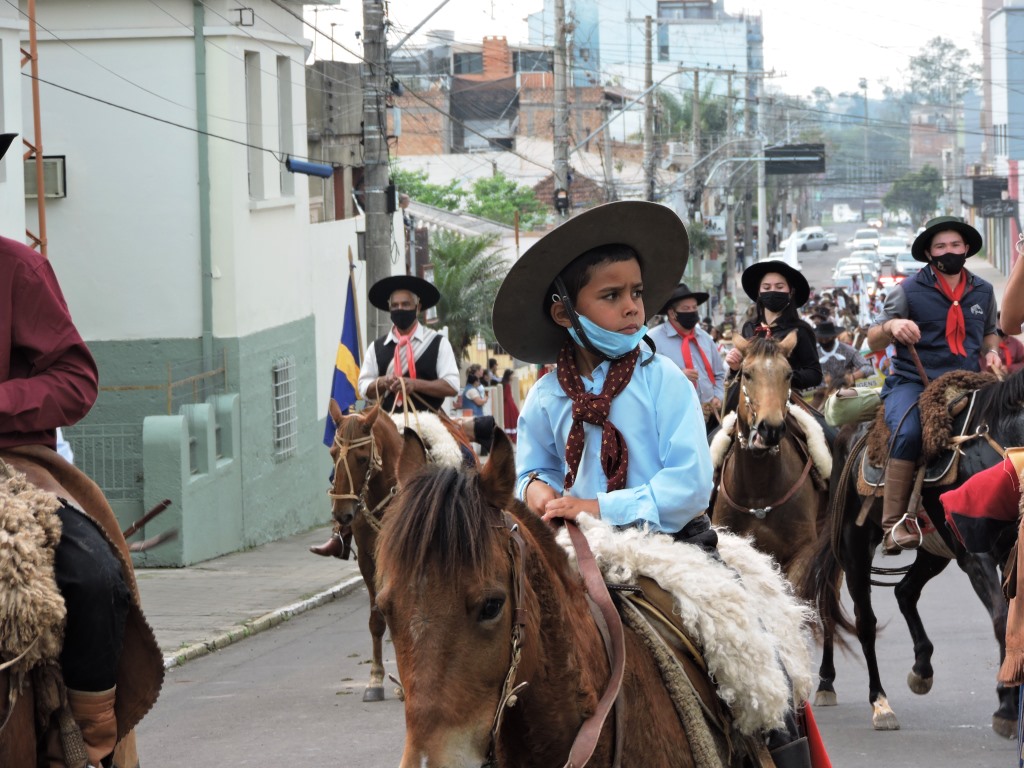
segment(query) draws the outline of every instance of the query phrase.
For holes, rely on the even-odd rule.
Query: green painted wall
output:
[[[316,400],[317,377],[332,373],[316,371],[314,317],[309,317],[245,337],[215,340],[215,368],[226,362],[226,382],[217,379],[216,392],[188,387],[175,389],[172,404],[172,422],[164,422],[158,431],[170,457],[179,454],[166,446],[184,431],[186,470],[143,461],[143,422],[147,417],[168,416],[167,380],[180,380],[202,372],[200,339],[164,339],[88,343],[99,365],[101,387],[119,387],[118,391],[103,391],[87,419],[67,431],[79,465],[105,488],[109,485],[118,489],[112,504],[124,528],[165,495],[169,478],[182,476],[183,489],[171,496],[190,508],[163,515],[143,532],[147,537],[166,529],[173,518],[190,529],[180,531],[181,541],[167,544],[139,559],[139,565],[182,565],[231,551],[248,548],[329,522],[330,516],[326,493],[330,465],[328,453],[322,442],[323,425]],[[230,486],[239,482],[234,470],[204,473],[196,488],[197,462],[188,456],[189,429],[204,429],[211,420],[226,428],[231,419],[210,400],[212,412],[201,411],[199,424],[183,424],[179,415],[195,394],[199,403],[224,392],[237,394],[239,444],[231,452],[240,472],[241,492],[237,499]],[[274,453],[274,360],[285,357],[293,358],[297,429],[294,453],[284,459]],[[224,525],[196,525],[205,516],[222,517]],[[205,486],[224,482],[224,489]],[[147,487],[147,475],[151,475],[153,488]]]

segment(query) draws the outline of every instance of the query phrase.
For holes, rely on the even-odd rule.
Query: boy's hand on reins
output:
[[[542,519],[549,522],[557,518],[563,518],[575,521],[579,514],[586,513],[596,518],[600,518],[599,502],[595,499],[581,499],[569,496],[562,496],[547,502]]]

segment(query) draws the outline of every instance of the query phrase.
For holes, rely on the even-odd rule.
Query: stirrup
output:
[[[883,537],[883,551],[895,554],[901,551],[918,549],[922,546],[924,536],[916,516],[912,517],[907,512],[895,523]],[[904,546],[900,544],[893,532],[902,525],[905,530],[912,535],[916,532],[917,538],[917,543],[913,546]],[[886,547],[886,536],[890,539],[895,548]]]

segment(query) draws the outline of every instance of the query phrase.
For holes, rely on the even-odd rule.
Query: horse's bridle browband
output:
[[[584,721],[576,735],[564,768],[581,768],[586,765],[594,751],[608,715],[616,704],[624,677],[625,657],[625,640],[621,619],[608,591],[599,567],[584,535],[573,520],[564,522],[577,556],[577,564],[588,594],[596,605],[608,629],[608,635],[605,639],[610,668],[609,680],[594,712]],[[523,631],[525,624],[524,593],[525,545],[517,522],[507,511],[502,510],[504,527],[509,533],[508,551],[512,566],[512,590],[514,599],[511,636],[512,652],[509,666],[492,723],[490,742],[486,760],[481,768],[496,768],[496,746],[505,710],[517,704],[519,694],[528,684],[527,680],[515,685],[515,680],[521,659]],[[621,754],[621,738],[616,741],[613,768],[618,768]]]
[[[382,459],[372,432],[367,436],[352,440],[342,439],[335,433],[334,444],[339,450],[335,461],[334,484],[327,492],[328,496],[332,501],[350,499],[356,502],[357,510],[367,511],[365,517],[368,523],[379,531],[381,524],[375,514],[390,502],[397,493],[397,486],[393,486],[390,490],[372,510],[367,510],[366,501],[370,480],[374,473],[382,469]],[[351,471],[346,460],[349,450],[370,444],[370,459],[362,488],[358,494],[353,493],[355,486]],[[340,493],[336,491],[340,476],[339,469],[343,465],[348,482],[349,493]]]

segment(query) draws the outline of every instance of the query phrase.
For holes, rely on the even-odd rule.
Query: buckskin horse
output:
[[[759,337],[748,341],[736,336],[734,342],[745,355],[737,380],[740,391],[736,413],[727,417],[712,443],[712,455],[720,471],[712,508],[713,523],[753,537],[756,548],[775,557],[792,583],[800,584],[800,575],[814,554],[819,529],[827,508],[828,495],[823,481],[831,472],[830,452],[812,415],[790,402],[791,369],[787,359],[798,338],[794,332],[780,342]]]
[[[917,608],[923,586],[947,566],[952,555],[989,612],[1002,659],[1005,654],[1007,606],[1001,590],[997,562],[1001,564],[1006,553],[976,555],[968,554],[947,528],[938,495],[965,482],[971,475],[1002,460],[998,448],[1024,444],[1024,376],[1020,371],[1004,381],[983,385],[954,420],[949,409],[969,395],[938,398],[961,372],[953,372],[933,382],[920,399],[923,422],[934,421],[936,403],[948,416],[959,451],[954,483],[939,487],[924,485],[920,501],[946,549],[927,545],[917,550],[914,561],[894,586],[897,603],[907,622],[913,642],[915,660],[906,682],[914,693],[925,694],[933,687],[932,647]],[[873,555],[883,535],[880,525],[881,495],[872,500],[858,492],[858,474],[869,433],[879,429],[877,424],[843,428],[836,444],[830,503],[831,524],[822,531],[812,568],[806,573],[803,589],[813,593],[822,623],[823,653],[815,705],[835,705],[833,643],[843,641],[836,628],[856,634],[869,671],[869,698],[875,730],[895,730],[900,727],[880,680],[875,647],[876,621],[871,602],[872,570]],[[1007,739],[1016,735],[1018,712],[1015,689],[997,685],[999,705],[992,718],[992,728]],[[843,573],[856,609],[855,623],[848,618],[841,607],[838,585]],[[948,443],[943,434],[941,448]]]
[[[382,654],[382,642],[386,624],[376,605],[375,566],[375,550],[384,510],[397,491],[397,468],[402,446],[402,439],[394,422],[382,413],[379,404],[360,414],[343,415],[337,403],[332,399],[329,406],[330,415],[337,427],[330,453],[334,466],[332,489],[328,492],[332,502],[332,515],[342,526],[350,526],[356,544],[358,565],[370,598],[369,630],[372,638],[372,658],[369,682],[364,692],[363,702],[384,701],[384,670]]]

